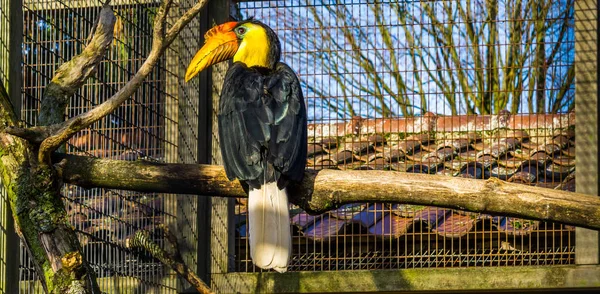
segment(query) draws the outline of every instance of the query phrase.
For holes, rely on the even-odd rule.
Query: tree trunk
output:
[[[0,137],[0,145],[2,181],[8,193],[18,233],[28,249],[44,290],[50,293],[100,293],[94,272],[84,258],[77,236],[69,222],[60,192],[63,183],[61,178],[50,161],[39,160],[40,144],[46,132],[36,133],[27,141],[5,133],[5,126],[19,126],[18,118],[13,112],[8,95],[1,95],[2,105],[0,123],[3,127]],[[68,100],[81,85],[94,73],[98,63],[102,60],[111,42],[115,18],[110,7],[106,6],[102,8],[93,38],[82,53],[60,67],[49,85],[45,88],[39,119],[40,125],[52,125],[63,121]]]

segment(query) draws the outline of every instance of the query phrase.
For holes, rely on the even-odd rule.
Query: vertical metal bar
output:
[[[213,148],[218,148],[218,146],[213,144],[212,136],[213,124],[212,114],[214,110],[212,98],[212,70],[205,70],[199,74],[200,83],[199,88],[198,125],[198,134],[197,159],[198,163],[204,163],[208,164],[212,163],[212,156]],[[210,221],[212,212],[211,207],[211,197],[197,197],[198,210],[196,218],[196,225],[198,229],[197,264],[197,271],[200,278],[210,285],[211,262],[211,238]],[[209,9],[204,9],[200,14],[200,33],[197,37],[203,36],[203,33],[209,30],[212,26],[210,15],[211,11],[209,5]],[[199,49],[193,47],[192,52]]]
[[[576,192],[599,196],[599,183],[598,176],[600,169],[598,141],[598,114],[599,110],[598,97],[598,75],[597,71],[598,65],[598,0],[576,0],[575,5],[575,66],[576,84],[575,88],[576,94],[575,103],[576,121],[577,121],[575,130],[577,142],[576,150]],[[577,264],[598,264],[600,260],[600,236],[598,231],[580,228],[576,228],[576,250],[575,259]]]
[[[21,48],[23,37],[22,1],[15,0],[9,1],[8,14],[10,21],[7,28],[8,44],[8,73],[7,90],[16,114],[20,117],[22,100],[21,96],[22,82],[21,62],[22,58],[21,53]],[[6,257],[6,268],[4,269],[5,277],[0,277],[0,279],[5,279],[5,287],[6,293],[14,293],[18,292],[19,286],[19,255],[14,253],[19,251],[19,239],[16,234],[11,210],[7,203],[2,203],[7,205],[6,213],[7,213],[5,228],[6,228]]]

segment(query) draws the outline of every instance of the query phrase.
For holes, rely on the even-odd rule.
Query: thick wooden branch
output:
[[[391,202],[442,207],[498,215],[504,215],[567,224],[600,230],[600,198],[582,194],[509,183],[493,178],[486,180],[479,180],[424,174],[406,173],[387,171],[354,171],[322,170],[318,171],[306,171],[304,182],[289,187],[290,201],[310,213],[319,214],[339,207],[344,204],[360,202]],[[221,166],[190,164],[164,164],[141,161],[119,161],[76,156],[59,155],[56,160],[66,160],[62,177],[66,182],[85,187],[100,187],[149,192],[179,193],[229,197],[246,197],[246,193],[238,181],[230,182]]]

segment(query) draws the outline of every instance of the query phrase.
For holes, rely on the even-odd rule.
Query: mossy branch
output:
[[[582,194],[510,183],[493,178],[486,180],[479,180],[424,174],[405,173],[389,171],[356,171],[323,170],[319,171],[306,171],[303,183],[292,185],[288,190],[290,194],[290,201],[310,213],[319,214],[339,207],[345,204],[360,202],[390,202],[443,207],[497,215],[504,215],[529,219],[562,223],[599,230],[600,226],[600,198]],[[238,181],[230,182],[221,166],[193,164],[164,164],[142,161],[122,161],[75,156],[61,155],[57,160],[66,159],[63,178],[66,182],[85,187],[99,187],[149,192],[195,194],[207,196],[236,197],[246,197],[246,193]]]

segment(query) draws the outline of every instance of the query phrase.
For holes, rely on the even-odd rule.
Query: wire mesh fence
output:
[[[139,229],[146,229],[153,233],[156,242],[164,246],[160,225],[177,226],[176,231],[191,237],[184,242],[183,257],[190,264],[195,264],[195,253],[196,207],[196,197],[158,194],[95,188],[87,189],[66,185],[63,190],[64,200],[71,223],[75,226],[86,257],[98,276],[101,289],[106,292],[135,293],[175,293],[178,287],[174,274],[156,260],[144,253],[127,250],[124,241]],[[179,76],[186,69],[180,57],[190,53],[185,48],[197,45],[197,23],[193,23],[167,51],[159,63],[137,92],[113,113],[73,137],[67,145],[67,153],[123,160],[146,160],[160,162],[197,162],[196,138],[198,97],[197,85],[181,85]],[[30,125],[35,125],[43,90],[58,67],[80,52],[85,46],[103,1],[24,1],[23,72],[22,118]],[[152,24],[160,1],[111,1],[116,18],[113,41],[107,58],[98,66],[96,74],[71,99],[66,113],[70,117],[80,114],[103,102],[117,92],[142,65],[152,45]],[[22,293],[41,292],[29,255],[22,247],[20,275]],[[171,11],[168,22],[176,20],[180,10],[193,5],[194,1],[183,1]],[[185,100],[184,107],[180,108],[180,96]]]
[[[376,169],[425,173],[483,179],[493,177],[529,185],[574,191],[574,52],[573,1],[506,0],[502,1],[437,1],[296,0],[290,1],[246,1],[234,3],[241,19],[252,16],[270,25],[282,39],[283,58],[299,75],[309,111],[309,168]],[[571,226],[424,206],[358,203],[315,217],[292,206],[293,244],[292,271],[317,271],[443,267],[510,266],[572,264],[574,260],[574,230]],[[184,258],[190,266],[198,263],[198,204],[196,196],[165,195],[64,186],[65,203],[89,261],[100,278],[100,285],[106,292],[117,289],[123,293],[175,292],[179,285],[171,273],[151,257],[126,250],[121,242],[138,229],[151,229],[161,245],[159,224],[177,225],[185,241]],[[198,162],[200,105],[197,81],[183,85],[179,79],[196,49],[200,47],[200,26],[195,20],[168,51],[139,91],[114,113],[73,137],[66,149],[71,153],[125,160],[143,159],[161,162]],[[79,52],[85,45],[102,1],[66,1],[24,0],[22,118],[30,125],[35,125],[43,89],[58,66]],[[151,44],[152,23],[159,1],[121,0],[112,2],[117,18],[110,55],[98,68],[98,73],[71,99],[67,114],[74,117],[105,100],[123,86],[143,62]],[[247,238],[245,198],[236,200],[232,229],[227,216],[212,215],[213,234],[227,236],[234,229],[233,247],[222,248],[233,262],[228,264],[213,263],[213,271],[259,272],[250,262]],[[26,251],[22,249],[20,271],[21,293],[37,293],[41,290]],[[189,0],[172,9],[172,19],[196,1]],[[228,212],[229,201],[216,199],[212,206]],[[213,149],[213,162],[219,161],[218,149]],[[0,231],[0,250],[4,236]]]
[[[492,177],[527,185],[574,191],[574,34],[573,1],[360,1],[295,0],[282,2],[266,1],[241,1],[236,4],[240,18],[254,17],[272,27],[282,39],[283,58],[297,73],[301,80],[309,114],[308,168],[388,170],[484,179]],[[574,263],[574,230],[571,226],[423,206],[361,203],[346,206],[319,216],[311,216],[292,206],[293,256],[290,270],[299,271],[449,267],[549,265]],[[249,257],[246,202],[239,198],[236,205],[235,270],[245,272],[261,271],[253,266]]]
[[[9,272],[12,270],[9,265],[10,251],[9,244],[12,237],[10,225],[12,218],[9,208],[9,201],[8,196],[0,178],[0,293],[5,293],[10,282]],[[9,80],[11,63],[10,58],[12,51],[9,44],[11,35],[10,34],[11,29],[10,4],[8,0],[1,0],[0,3],[0,95],[4,94],[8,94],[8,89],[10,89]]]

